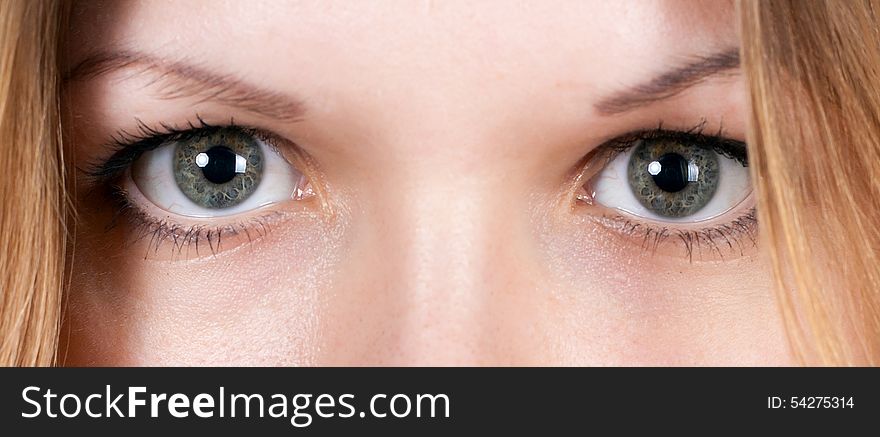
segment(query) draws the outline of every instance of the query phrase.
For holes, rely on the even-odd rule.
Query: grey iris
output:
[[[176,146],[174,157],[174,172],[176,183],[184,194],[196,204],[206,208],[217,209],[229,208],[242,202],[254,192],[261,181],[264,163],[262,153],[257,140],[250,135],[233,129],[220,129],[214,132],[192,139],[179,142]]]
[[[717,153],[713,150],[701,147],[689,146],[672,140],[642,140],[634,149],[628,165],[628,181],[636,197],[645,207],[659,215],[672,218],[686,217],[695,213],[705,206],[712,198],[718,186],[720,173]]]

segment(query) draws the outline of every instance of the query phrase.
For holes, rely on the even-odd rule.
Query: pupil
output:
[[[216,184],[221,184],[231,181],[236,175],[236,159],[237,155],[230,149],[224,146],[215,146],[199,155],[205,155],[197,157],[197,164],[202,170],[204,177],[209,181]]]
[[[648,171],[652,176],[654,183],[661,189],[668,192],[677,192],[682,190],[688,185],[688,161],[682,156],[676,153],[667,153],[649,165]]]

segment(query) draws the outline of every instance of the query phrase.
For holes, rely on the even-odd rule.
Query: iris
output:
[[[664,139],[660,140],[645,139],[636,146],[628,165],[628,181],[635,196],[646,208],[662,216],[673,218],[685,217],[695,213],[705,206],[712,198],[719,183],[719,165],[717,153],[713,150]]]
[[[206,135],[179,142],[176,146],[174,157],[174,174],[177,185],[186,196],[198,205],[208,208],[219,209],[232,207],[247,199],[256,189],[262,179],[264,167],[263,157],[259,146],[253,137],[230,129],[223,129]]]

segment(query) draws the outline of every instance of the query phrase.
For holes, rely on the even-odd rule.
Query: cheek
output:
[[[544,234],[541,252],[546,256],[547,276],[558,290],[557,349],[561,359],[574,364],[653,365],[695,365],[700,364],[737,365],[786,365],[792,362],[766,262],[759,250],[742,257],[728,256],[722,261],[690,261],[686,258],[643,249],[638,242],[628,242],[609,234],[609,230],[599,227],[559,225]]]
[[[146,259],[137,244],[120,250],[108,251],[121,236],[112,232],[96,236],[84,229],[85,236],[78,241],[68,302],[66,325],[67,355],[65,363],[71,365],[301,365],[314,363],[318,343],[317,328],[325,307],[321,292],[332,286],[328,268],[335,245],[332,230],[318,230],[315,224],[305,223],[301,226],[287,225],[250,244],[207,258],[169,262]],[[172,244],[164,244],[154,250],[173,251]]]

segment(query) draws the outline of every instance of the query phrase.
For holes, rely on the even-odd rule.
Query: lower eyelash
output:
[[[676,239],[685,250],[685,255],[689,262],[693,262],[695,253],[701,259],[705,250],[723,259],[725,254],[730,252],[737,253],[742,257],[746,245],[753,247],[757,245],[757,220],[756,211],[753,207],[743,215],[732,221],[719,225],[698,229],[677,229],[655,225],[649,225],[621,215],[609,215],[601,217],[604,222],[625,236],[642,241],[641,246],[652,253],[656,252],[659,246],[670,238]]]
[[[246,223],[234,223],[217,226],[207,225],[182,225],[163,219],[157,219],[144,212],[131,202],[123,187],[113,186],[109,194],[116,207],[116,212],[108,225],[107,230],[114,228],[121,219],[126,221],[132,228],[130,245],[149,238],[149,242],[144,256],[145,260],[151,253],[157,253],[163,242],[171,242],[172,255],[189,258],[191,249],[198,258],[207,247],[213,256],[219,252],[224,238],[230,238],[243,235],[251,242],[269,233],[273,217],[281,215],[278,211],[248,219]]]

